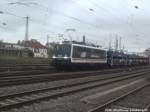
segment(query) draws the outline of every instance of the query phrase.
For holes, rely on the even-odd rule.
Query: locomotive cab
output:
[[[71,58],[71,44],[67,44],[63,43],[64,44],[56,44],[54,47],[54,51],[52,59],[53,61],[52,60],[52,65],[53,65],[57,68],[59,68],[63,66],[65,67],[65,66],[70,64]]]

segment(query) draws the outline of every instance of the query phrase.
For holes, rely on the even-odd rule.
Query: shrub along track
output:
[[[23,105],[30,104],[44,100],[51,99],[59,97],[68,96],[68,95],[83,91],[85,91],[91,89],[109,84],[114,83],[121,81],[127,80],[132,78],[139,77],[144,76],[142,75],[147,75],[150,71],[148,68],[144,68],[146,69],[132,71],[130,72],[126,72],[111,74],[106,74],[102,77],[103,76],[99,75],[99,80],[96,76],[95,79],[87,81],[64,85],[56,87],[46,88],[30,91],[23,92],[19,93],[2,96],[0,98],[0,110],[5,110],[10,109],[15,107],[19,107]],[[83,73],[80,72],[79,74],[75,73],[71,73],[75,75],[73,76],[80,75],[84,75],[84,76],[88,74],[88,76],[95,76],[101,73],[102,72],[95,71],[97,72],[91,71],[93,72],[87,73],[83,72]],[[58,77],[62,76],[57,74]],[[70,75],[66,75],[67,78]],[[64,76],[60,78],[62,78],[65,76],[61,75]],[[94,110],[90,111],[93,112]],[[96,75],[94,75],[95,73]],[[78,78],[77,79],[78,81]]]

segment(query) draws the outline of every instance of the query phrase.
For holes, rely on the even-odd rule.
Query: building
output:
[[[150,48],[149,48],[144,51],[145,55],[147,55],[149,58],[149,65],[150,63]]]
[[[3,57],[8,56],[23,57],[32,57],[33,55],[32,56],[30,55],[31,51],[28,50],[30,49],[24,49],[26,48],[22,46],[17,44],[13,43],[0,42],[0,56],[5,56]]]
[[[0,48],[11,49],[20,49],[18,50],[23,49],[24,49],[24,47],[15,43],[12,43],[0,42]]]
[[[39,42],[37,40],[33,39],[26,41],[22,41],[21,44],[23,46],[26,48],[27,48],[33,51],[34,55],[34,57],[44,58],[48,58],[47,48]]]
[[[145,50],[145,54],[149,56],[150,58],[150,48],[149,48]]]

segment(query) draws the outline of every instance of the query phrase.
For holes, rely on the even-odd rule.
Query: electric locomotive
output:
[[[137,65],[148,64],[148,57],[144,56],[141,56],[133,54],[126,53],[122,51],[110,50],[103,49],[94,45],[89,45],[82,42],[68,41],[67,41],[60,44],[56,44],[54,48],[54,53],[52,59],[52,65],[56,67],[58,69],[68,69],[77,68],[77,69],[81,68],[86,69],[91,68],[89,69],[96,68],[109,67],[120,66],[131,65],[129,66]]]
[[[95,46],[85,44],[81,42],[77,42],[71,41],[73,42],[64,42],[60,44],[55,45],[54,50],[54,54],[52,58],[53,58],[52,64],[57,68],[59,69],[64,68],[62,69],[67,68],[67,69],[72,67],[72,68],[76,67],[81,68],[93,67],[93,68],[97,66],[102,66],[107,64],[107,51],[101,48],[99,48]]]

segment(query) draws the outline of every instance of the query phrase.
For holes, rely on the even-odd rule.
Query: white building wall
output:
[[[47,58],[48,58],[47,49],[39,49],[39,52],[34,52],[34,57]],[[33,49],[33,51],[34,51],[34,50]]]

